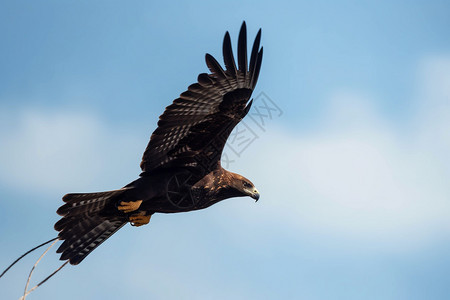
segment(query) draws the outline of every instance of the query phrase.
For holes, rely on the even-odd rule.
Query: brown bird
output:
[[[223,51],[225,71],[212,55],[206,54],[206,63],[211,73],[203,73],[198,76],[197,83],[193,84],[167,107],[159,119],[157,129],[153,132],[140,164],[142,171],[138,179],[118,190],[94,193],[76,193],[68,194],[63,197],[64,204],[56,212],[63,217],[54,226],[59,233],[58,238],[64,241],[57,251],[61,256],[60,260],[69,260],[72,265],[78,264],[98,246],[128,222],[135,226],[147,225],[153,213],[169,213],[184,212],[206,208],[218,202],[232,197],[249,196],[256,200],[259,200],[259,193],[251,181],[241,175],[230,172],[221,167],[220,159],[226,142],[232,130],[247,114],[252,104],[249,100],[256,85],[262,61],[263,49],[260,45],[261,29],[257,33],[248,64],[247,55],[246,25],[244,21],[239,33],[237,56],[237,68],[233,55],[229,33],[226,32],[223,43]]]

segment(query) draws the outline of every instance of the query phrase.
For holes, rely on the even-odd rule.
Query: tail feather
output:
[[[77,253],[70,258],[70,263],[73,265],[77,265],[89,254],[102,243],[127,223],[127,221],[119,220],[109,220],[107,225],[106,223],[107,228],[99,234],[92,237],[90,243],[86,243],[86,246],[83,248],[78,247]]]
[[[67,194],[63,197],[63,201],[67,203],[63,205],[57,210],[58,215],[65,216],[69,214],[73,215],[80,214],[88,212],[92,214],[93,213],[99,211],[105,207],[105,206],[112,197],[118,196],[131,188],[122,188],[122,189],[104,192],[92,193],[75,193]]]
[[[57,213],[63,216],[54,226],[57,231],[59,231],[58,238],[64,241],[58,249],[56,253],[61,253],[61,260],[69,260],[72,265],[78,264],[97,247],[128,222],[127,215],[118,213],[111,213],[111,209],[120,198],[126,198],[126,193],[132,187],[127,187],[119,190],[96,193],[74,194],[68,194],[63,197],[65,204],[58,209]]]
[[[68,217],[64,217],[55,223],[54,228],[57,231],[61,231],[65,228],[71,228],[73,227],[79,222],[78,219]]]
[[[104,218],[96,217],[87,216],[77,219],[72,220],[72,222],[68,223],[68,226],[61,231],[58,236],[61,240],[64,240],[63,244],[59,247],[57,252],[60,253],[62,252],[70,246],[78,242],[80,237],[82,237],[87,234],[96,227],[103,222]]]
[[[120,218],[115,218],[109,220],[105,219],[101,220],[91,220],[89,229],[86,233],[80,234],[75,233],[71,238],[67,238],[57,251],[57,253],[61,253],[61,260],[69,260],[72,265],[78,264],[89,254],[103,242],[128,222]]]

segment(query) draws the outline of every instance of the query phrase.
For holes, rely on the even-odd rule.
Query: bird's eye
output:
[[[244,180],[243,185],[245,188],[250,188],[253,186],[251,184],[245,181]]]

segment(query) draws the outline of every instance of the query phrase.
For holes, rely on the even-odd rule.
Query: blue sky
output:
[[[247,22],[249,40],[262,28],[263,64],[254,98],[262,92],[280,109],[260,127],[254,109],[244,123],[256,138],[240,153],[231,143],[225,149],[231,161],[228,168],[251,179],[262,193],[258,203],[242,198],[225,201],[203,211],[170,215],[155,215],[149,225],[140,228],[124,227],[77,267],[67,267],[31,295],[29,299],[119,299],[136,297],[155,299],[447,299],[450,292],[450,186],[450,130],[450,3],[446,1],[225,1],[191,1],[187,3],[139,1],[1,1],[0,6],[0,206],[0,266],[6,266],[24,251],[56,235],[52,225],[59,219],[55,212],[65,193],[109,190],[119,188],[138,177],[141,155],[163,109],[205,71],[204,54],[208,51],[220,61],[224,31],[230,31],[233,46],[243,19]],[[24,260],[0,280],[3,298],[16,299],[21,295],[29,270],[39,253]],[[33,278],[35,283],[60,264],[53,252],[42,261]]]

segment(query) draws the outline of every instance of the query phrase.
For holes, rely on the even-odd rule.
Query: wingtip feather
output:
[[[260,28],[255,38],[252,49],[250,60],[249,72],[254,72],[257,59],[258,55],[259,48],[261,37],[261,30]]]
[[[235,75],[237,71],[236,68],[235,62],[232,49],[231,40],[228,30],[225,34],[223,42],[223,53],[224,61],[226,68],[227,71],[233,75]]]
[[[244,73],[244,77],[248,71],[247,52],[247,43],[246,24],[244,20],[243,22],[240,31],[238,41],[238,62],[239,70]]]
[[[263,52],[263,48],[262,46],[260,50],[258,53],[257,59],[256,61],[254,70],[252,78],[251,85],[252,89],[254,89],[256,85],[259,75],[262,62]]]
[[[205,56],[205,60],[208,67],[212,73],[216,76],[220,78],[226,78],[226,75],[224,70],[223,69],[214,57],[208,53]]]

